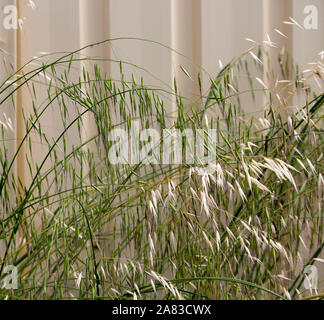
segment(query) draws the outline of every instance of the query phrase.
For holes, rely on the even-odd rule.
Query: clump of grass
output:
[[[6,79],[0,88],[0,105],[15,98],[15,94],[25,87],[30,88],[33,110],[24,116],[25,135],[13,156],[9,155],[5,133],[11,122],[0,123],[3,138],[0,159],[2,174],[0,182],[1,214],[0,240],[2,245],[0,271],[2,279],[5,265],[16,265],[19,271],[19,288],[15,290],[0,290],[0,297],[14,299],[239,299],[302,298],[303,265],[315,263],[323,248],[323,119],[324,94],[311,89],[310,81],[323,82],[323,64],[318,62],[305,79],[288,58],[284,66],[282,52],[279,59],[283,80],[292,75],[296,81],[277,81],[272,85],[272,72],[266,73],[262,62],[268,57],[268,47],[256,45],[224,67],[215,78],[211,77],[208,92],[203,92],[200,75],[191,75],[182,67],[184,73],[199,82],[201,97],[192,103],[181,95],[181,86],[175,80],[173,88],[149,86],[122,70],[127,62],[109,61],[120,64],[120,79],[112,79],[97,66],[101,60],[81,55],[83,49],[54,58],[52,62],[42,63],[40,58],[32,61]],[[211,146],[204,136],[202,143],[218,156],[207,168],[199,163],[170,165],[137,163],[115,165],[110,162],[109,151],[113,143],[109,135],[113,129],[119,128],[130,131],[132,121],[137,121],[140,128],[191,130],[197,134],[212,128],[217,130],[217,138]],[[59,116],[61,130],[54,135],[47,132],[41,122],[53,108]],[[29,178],[23,182],[14,174],[15,163],[22,154],[29,169]],[[249,93],[253,100],[260,96],[265,103],[254,112],[247,113],[242,102]],[[40,104],[36,87],[40,81],[47,87],[47,99]],[[73,72],[79,62],[91,65],[76,79]],[[89,117],[96,127],[91,135],[85,135],[85,121]],[[286,105],[287,101],[302,95],[305,101],[293,108]],[[249,80],[250,90],[241,89],[242,77]],[[176,113],[170,113],[172,103],[176,103]],[[308,254],[302,253],[303,246],[307,246]],[[36,68],[29,68],[35,62],[40,65]]]

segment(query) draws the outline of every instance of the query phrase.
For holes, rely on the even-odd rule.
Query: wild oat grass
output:
[[[210,77],[209,91],[204,92],[201,79],[206,73],[191,75],[181,66],[182,71],[199,84],[200,97],[191,102],[181,95],[181,86],[175,79],[173,88],[150,86],[122,70],[127,62],[108,60],[120,65],[120,79],[113,79],[97,65],[107,59],[82,56],[84,48],[57,58],[51,55],[36,58],[11,75],[0,86],[0,103],[15,102],[17,92],[27,86],[33,105],[32,111],[24,114],[25,136],[17,145],[17,152],[10,157],[5,133],[13,126],[8,118],[0,124],[2,132],[0,196],[1,200],[1,278],[6,265],[16,265],[19,271],[19,288],[15,290],[0,290],[1,298],[14,299],[299,299],[309,294],[303,292],[303,267],[317,262],[323,248],[323,114],[324,95],[322,90],[324,69],[323,60],[317,61],[305,75],[283,51],[278,56],[279,75],[272,73],[270,64],[264,67],[272,41],[261,45],[257,44],[224,67],[216,77]],[[198,163],[171,165],[154,164],[112,165],[109,159],[109,150],[112,145],[108,134],[115,128],[129,129],[133,120],[138,120],[141,128],[193,130],[217,128],[217,139],[213,146],[218,160],[206,167]],[[47,133],[41,122],[54,111],[59,116],[58,131],[54,136]],[[31,177],[22,182],[15,174],[16,159],[23,154]],[[245,96],[264,102],[253,112],[245,112]],[[95,124],[94,135],[85,136],[85,120],[88,116]],[[47,100],[40,102],[38,97],[40,83],[47,88]],[[72,75],[79,63],[88,63],[77,80]],[[91,46],[106,45],[116,40],[108,40]],[[247,78],[250,89],[241,89]],[[172,103],[176,103],[176,114],[171,114]],[[311,81],[315,81],[321,89],[315,89]],[[206,136],[202,142],[207,149]],[[297,102],[293,108],[289,101]]]

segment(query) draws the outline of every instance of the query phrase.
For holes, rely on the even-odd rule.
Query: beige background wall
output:
[[[19,0],[19,16],[24,19],[23,29],[18,37],[18,53],[16,37],[17,32],[5,30],[1,24],[0,29],[1,48],[6,48],[15,57],[14,62],[20,64],[43,52],[68,51],[90,43],[109,38],[130,37],[144,38],[160,42],[177,50],[186,56],[189,60],[156,44],[133,40],[120,40],[112,42],[110,46],[102,46],[98,49],[88,50],[85,54],[101,56],[119,60],[126,60],[147,69],[157,78],[167,84],[172,85],[173,77],[177,77],[184,95],[193,97],[198,94],[196,82],[192,82],[181,72],[179,65],[184,66],[196,81],[197,71],[193,64],[202,65],[212,77],[220,70],[219,59],[225,64],[251,46],[245,38],[250,38],[261,43],[267,32],[278,45],[284,45],[291,50],[297,62],[304,63],[315,57],[324,48],[324,30],[321,19],[324,15],[324,2],[320,0],[165,0],[54,0],[33,0],[36,6],[34,10],[28,5],[29,0]],[[317,5],[319,15],[319,29],[315,31],[302,31],[298,27],[285,25],[281,22],[291,16],[302,24],[305,16],[303,12],[304,7],[309,4]],[[102,66],[111,72],[112,76],[120,71],[116,62]],[[289,41],[275,33],[273,28],[277,28],[289,36]],[[145,74],[150,83],[161,85],[161,82]],[[1,7],[10,2],[9,0],[0,0]],[[133,68],[128,69],[136,74],[144,74]],[[6,73],[1,68],[1,75]]]
[[[130,37],[144,38],[160,42],[179,51],[187,57],[187,59],[157,44],[135,40],[117,40],[108,45],[86,50],[84,54],[129,61],[150,71],[155,77],[127,66],[125,72],[134,72],[138,77],[142,75],[152,84],[171,86],[175,75],[178,79],[183,93],[193,98],[198,95],[197,86],[180,71],[179,65],[184,66],[195,79],[197,70],[194,65],[202,65],[213,77],[220,71],[219,60],[225,64],[252,45],[244,39],[248,37],[260,43],[269,34],[272,40],[290,49],[297,63],[304,64],[317,57],[318,53],[324,49],[324,0],[67,0],[33,0],[36,5],[35,11],[30,7],[27,0],[0,0],[0,22],[3,22],[3,7],[8,4],[16,4],[19,9],[19,16],[24,19],[22,30],[7,30],[0,24],[0,63],[0,82],[4,81],[10,70],[9,65],[20,66],[33,57],[45,52],[68,51],[74,50],[82,46],[109,38]],[[20,112],[22,108],[27,111],[32,107],[28,92],[24,91],[16,100],[16,112],[11,103],[1,104],[0,120],[3,121],[3,112],[12,119],[14,130],[6,132],[6,138],[11,139],[22,137]],[[285,25],[281,22],[291,16],[302,25],[304,18],[304,7],[309,4],[317,5],[320,25],[316,31],[301,30],[295,26]],[[47,131],[54,136],[57,132],[58,114],[53,110],[49,110],[42,122]],[[102,63],[102,67],[113,77],[119,74],[119,66],[114,63]],[[18,175],[28,183],[24,158],[20,156],[18,164]],[[289,36],[288,41],[273,31],[275,27]],[[39,102],[47,96],[39,87]],[[15,151],[15,140],[9,146],[11,153]],[[91,132],[91,120],[85,133]],[[42,150],[38,149],[38,157],[42,156]],[[75,76],[79,75],[79,69],[75,69]],[[173,107],[172,102],[169,107],[171,112]],[[70,138],[76,133],[71,131]]]

